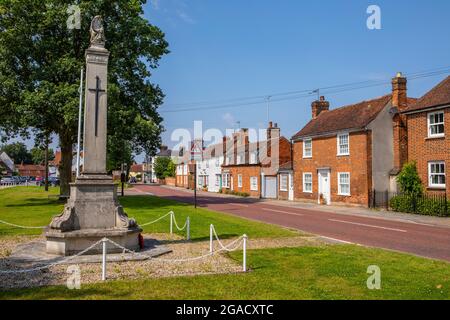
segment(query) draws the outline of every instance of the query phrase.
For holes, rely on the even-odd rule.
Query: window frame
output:
[[[350,172],[338,172],[337,179],[338,177],[338,195],[343,196],[351,196],[351,176]],[[341,175],[348,175],[348,193],[344,193],[342,192],[341,181]]]
[[[303,158],[306,159],[311,159],[313,156],[313,142],[312,138],[305,138],[303,141]],[[306,152],[306,143],[309,142],[310,144],[310,155],[307,155]]]
[[[228,189],[230,189],[230,179],[231,181],[230,173],[223,173],[222,176],[222,187]]]
[[[250,179],[250,190],[253,191],[257,191],[259,190],[258,183],[258,177],[256,176],[251,176]],[[256,181],[254,186],[252,181],[254,178],[255,182]]]
[[[440,189],[446,189],[447,180],[446,177],[446,162],[444,161],[432,161],[428,162],[428,186],[429,188]],[[436,173],[432,174],[431,169],[432,165],[444,165],[444,172],[442,173]],[[432,181],[432,176],[435,175],[444,176],[444,180],[445,180],[444,184],[434,184]]]
[[[289,191],[288,190],[289,184],[289,175],[287,174],[280,174],[280,180],[279,185],[280,183],[280,189],[278,190],[285,192]],[[285,178],[286,179],[285,184],[285,186],[283,186],[283,178]]]
[[[341,133],[337,134],[337,156],[349,156],[350,154],[350,135],[347,131],[346,133]],[[344,136],[348,137],[347,138],[347,153],[342,153],[341,151],[341,147],[340,138]]]
[[[222,175],[220,174],[216,174],[215,177],[216,178],[215,181],[215,186],[218,187],[220,186],[220,182],[221,178]]]
[[[243,185],[242,174],[238,174],[238,188],[242,188]]]
[[[258,160],[257,162],[258,156],[256,151],[254,151],[250,153],[250,164],[257,164]]]
[[[427,124],[428,138],[438,138],[445,137],[445,112],[443,110],[439,111],[431,112],[427,113]],[[444,130],[442,133],[434,134],[431,133],[431,126],[438,126],[442,124],[444,126]],[[438,114],[442,114],[443,121],[438,123],[431,124],[431,116],[437,115]]]
[[[312,194],[313,192],[313,174],[310,172],[304,172],[302,176],[303,177],[302,182],[302,188],[303,193],[308,193]],[[310,181],[311,187],[311,189],[309,190],[307,190],[306,185],[306,178],[305,178],[307,175],[311,177],[311,183]]]

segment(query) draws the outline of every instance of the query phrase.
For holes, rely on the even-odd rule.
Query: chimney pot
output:
[[[269,123],[269,128],[272,128],[273,127],[273,123],[271,120]]]
[[[320,99],[313,102],[312,102],[311,106],[312,110],[312,119],[316,119],[320,114],[321,113],[329,110],[329,107],[330,105],[328,101],[326,101],[324,96],[323,95]]]
[[[407,104],[407,79],[403,76],[401,72],[398,72],[395,78],[392,79],[392,106],[398,108],[399,111],[403,111],[408,107]]]

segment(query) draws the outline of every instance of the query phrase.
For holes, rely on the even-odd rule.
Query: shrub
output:
[[[409,162],[404,165],[402,169],[397,178],[397,181],[399,185],[401,192],[406,194],[417,195],[423,195],[423,186],[417,170],[416,162]]]
[[[392,210],[398,212],[411,213],[415,213],[424,215],[437,216],[441,216],[450,215],[450,201],[448,201],[446,209],[444,200],[441,200],[425,196],[415,196],[403,194],[393,197],[390,201],[390,206]]]
[[[412,199],[412,197],[405,195],[394,196],[390,201],[390,207],[393,211],[398,212],[410,213],[414,212],[414,205]]]

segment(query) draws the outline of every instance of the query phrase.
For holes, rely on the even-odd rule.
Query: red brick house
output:
[[[294,201],[294,178],[292,165],[292,161],[290,161],[280,166],[278,173],[278,200],[285,200]]]
[[[369,206],[371,199],[372,190],[383,191],[396,191],[396,176],[407,159],[405,144],[406,138],[406,125],[400,112],[406,110],[409,104],[415,100],[407,98],[406,78],[399,74],[392,80],[392,93],[385,96],[332,110],[328,110],[331,104],[322,97],[312,103],[312,120],[300,131],[293,138],[294,197],[298,200],[307,200],[325,204],[339,203]]]
[[[288,139],[280,135],[280,129],[277,124],[270,122],[267,131],[267,140],[250,144],[248,130],[244,129],[233,135],[232,143],[234,147],[227,150],[224,163],[222,167],[222,188],[236,192],[247,193],[252,197],[261,198],[277,198],[278,183],[277,176],[279,167],[290,161],[291,161],[291,145]]]
[[[414,104],[409,107],[405,114],[407,118],[408,144],[408,160],[416,162],[419,174],[426,190],[430,192],[450,195],[450,186],[447,179],[450,175],[450,76],[449,76],[421,98]]]
[[[35,165],[19,164],[21,165],[16,165],[16,168],[19,173],[20,176],[41,177],[45,177],[45,166],[41,165]]]

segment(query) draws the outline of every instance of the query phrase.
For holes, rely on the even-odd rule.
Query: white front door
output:
[[[294,199],[294,186],[293,175],[291,172],[289,175],[289,188],[288,186],[289,190],[289,198],[287,198],[291,201],[295,200]]]
[[[264,193],[264,198],[272,199],[276,199],[277,197],[277,178],[275,177],[270,177],[266,176],[264,186],[265,186]]]
[[[319,198],[318,200],[320,205],[320,200],[321,194],[326,204],[330,204],[331,200],[330,185],[330,170],[319,170],[318,174],[319,188]]]

